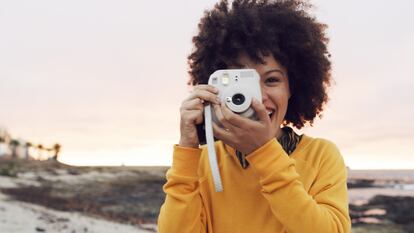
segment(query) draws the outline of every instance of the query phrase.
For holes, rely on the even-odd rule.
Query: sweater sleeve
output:
[[[326,142],[321,149],[316,151],[324,155],[318,155],[321,159],[318,169],[318,173],[308,193],[299,179],[299,175],[296,171],[295,166],[295,160],[289,157],[280,145],[274,138],[266,144],[247,156],[247,159],[254,168],[258,174],[262,188],[262,193],[269,203],[274,216],[284,225],[287,233],[311,233],[315,232],[324,233],[349,233],[351,225],[348,210],[348,198],[346,182],[347,176],[347,171],[343,160],[338,150],[332,143]]]
[[[199,193],[199,187],[198,166],[202,149],[186,148],[175,145],[174,148],[172,167],[167,171],[167,181],[163,188],[166,195],[165,201],[160,210],[160,213],[158,219],[158,233],[189,233],[206,232],[206,217],[201,197]]]

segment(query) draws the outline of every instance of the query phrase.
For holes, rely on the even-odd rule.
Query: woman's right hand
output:
[[[199,144],[199,140],[197,134],[196,125],[203,123],[204,102],[210,102],[216,104],[220,104],[220,101],[217,95],[218,93],[218,89],[211,85],[199,84],[201,85],[194,86],[194,88],[190,95],[182,103],[180,109],[180,135],[181,133],[180,139],[179,146],[186,147],[198,148]]]

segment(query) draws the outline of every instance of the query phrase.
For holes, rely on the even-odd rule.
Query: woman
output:
[[[327,140],[297,134],[292,128],[300,129],[307,124],[312,124],[314,118],[320,115],[327,100],[327,88],[330,83],[331,65],[324,30],[327,26],[319,23],[305,11],[311,7],[299,0],[271,1],[235,0],[230,7],[227,1],[221,1],[201,19],[198,35],[193,38],[195,50],[189,57],[191,80],[194,90],[181,104],[180,143],[174,146],[173,163],[167,174],[167,182],[164,187],[166,199],[161,209],[158,222],[159,232],[178,233],[194,232],[235,233],[267,233],[284,232],[295,233],[350,232],[346,179],[346,168],[337,147]],[[259,72],[262,100],[252,100],[252,106],[257,113],[259,120],[255,121],[240,116],[232,112],[217,99],[218,90],[206,84],[209,76],[215,69],[252,68]],[[199,146],[196,125],[203,122],[203,102],[211,102],[222,126],[213,125],[214,134],[219,140],[215,144],[224,192],[215,193],[206,146]]]

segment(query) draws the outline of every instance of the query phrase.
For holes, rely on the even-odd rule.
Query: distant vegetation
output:
[[[30,160],[28,159],[41,160],[50,160],[48,159],[58,160],[62,147],[59,143],[55,143],[52,147],[46,147],[42,144],[35,144],[31,142],[20,139],[12,138],[6,129],[0,127],[0,157],[20,158]]]

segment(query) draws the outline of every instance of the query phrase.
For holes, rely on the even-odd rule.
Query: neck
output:
[[[284,133],[283,127],[279,129],[276,134],[276,139],[279,140],[282,136]]]

